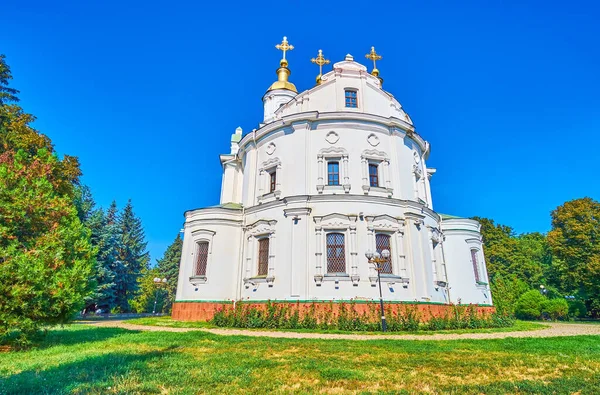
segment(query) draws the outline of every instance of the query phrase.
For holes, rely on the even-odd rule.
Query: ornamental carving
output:
[[[275,151],[276,149],[276,145],[272,142],[268,144],[266,148],[266,152],[268,155],[272,155]]]
[[[333,144],[335,144],[339,139],[339,135],[335,131],[331,131],[326,135],[325,139],[328,143]]]
[[[367,141],[370,145],[375,147],[375,146],[379,145],[380,141],[378,137],[374,134],[373,133],[368,136]]]

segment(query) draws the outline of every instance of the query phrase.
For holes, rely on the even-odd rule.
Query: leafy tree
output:
[[[515,310],[515,314],[517,318],[524,319],[540,319],[542,312],[542,308],[547,299],[536,290],[531,290],[520,296],[516,303]]]
[[[162,278],[159,270],[156,266],[155,268],[145,268],[138,278],[138,292],[135,298],[131,302],[132,310],[138,313],[148,313],[153,312],[155,307],[154,304],[156,301],[156,308],[155,312],[164,312],[166,308],[165,304],[167,303],[168,293],[166,289],[162,284],[158,285],[154,282],[154,278]]]
[[[89,282],[94,262],[94,250],[90,242],[90,232],[79,220],[74,198],[74,189],[80,174],[77,158],[66,156],[61,159],[55,154],[50,139],[36,131],[30,125],[34,118],[15,104],[17,91],[7,86],[8,81],[12,78],[4,57],[0,55],[0,296],[0,340],[4,340],[14,330],[20,332],[20,338],[23,342],[43,325],[65,323],[82,305],[85,297],[89,291]]]
[[[122,312],[126,312],[130,311],[129,301],[135,297],[139,285],[138,280],[143,270],[148,268],[149,254],[146,250],[147,244],[145,240],[145,236],[141,221],[134,213],[131,201],[130,199],[122,212],[117,219],[117,224],[120,234],[120,243],[118,247],[118,264],[115,271],[116,279],[116,307]]]
[[[490,285],[492,293],[494,305],[499,314],[514,316],[516,303],[520,296],[532,288],[524,281],[520,279],[515,275],[510,275],[506,276],[500,275],[496,275],[491,281]]]
[[[565,203],[551,212],[552,228],[548,235],[548,242],[557,261],[555,265],[561,284],[562,289],[581,296],[586,299],[589,308],[595,316],[600,315],[600,203],[586,196],[586,198],[576,199]]]
[[[163,278],[167,278],[167,294],[168,296],[164,311],[170,311],[175,298],[181,258],[183,243],[182,239],[179,234],[178,234],[174,241],[167,249],[164,254],[163,258],[157,260],[157,267],[161,277]]]
[[[542,314],[546,315],[553,320],[564,319],[568,319],[569,310],[569,306],[567,302],[564,298],[556,298],[552,299],[547,299],[542,305]]]

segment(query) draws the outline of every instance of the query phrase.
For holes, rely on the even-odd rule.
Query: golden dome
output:
[[[283,57],[280,62],[280,66],[277,70],[278,80],[271,85],[267,91],[270,91],[280,89],[284,89],[292,91],[298,93],[295,85],[288,81],[291,72],[288,67],[288,63],[285,56],[286,51],[292,50],[294,47],[287,42],[287,37],[283,37],[283,40],[281,44],[276,45],[276,48],[283,51]]]

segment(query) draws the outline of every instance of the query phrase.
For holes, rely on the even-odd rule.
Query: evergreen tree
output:
[[[0,53],[0,105],[2,105],[11,102],[17,102],[20,100],[16,95],[20,92],[15,89],[8,86],[9,82],[12,78],[12,74],[8,65],[5,61],[5,55]]]
[[[25,113],[17,104],[6,104],[15,101],[17,91],[6,86],[11,78],[10,70],[4,61],[4,56],[0,56],[0,293],[0,342],[13,330],[20,331],[23,341],[42,326],[67,322],[83,305],[84,300],[90,291],[89,287],[94,261],[94,251],[90,241],[90,232],[80,221],[74,198],[80,172],[77,158],[64,156],[61,160],[54,151],[50,139],[31,127],[34,117]]]
[[[141,221],[134,213],[131,201],[130,199],[122,212],[117,219],[117,223],[120,234],[120,243],[117,248],[118,254],[118,264],[115,271],[116,279],[116,306],[120,311],[125,312],[130,311],[129,301],[135,297],[138,286],[138,279],[144,269],[148,269],[149,254],[146,250],[147,244]]]
[[[167,249],[164,254],[163,258],[157,260],[157,266],[160,277],[167,278],[167,302],[163,308],[163,312],[169,312],[175,299],[176,290],[182,251],[183,242],[179,234],[178,234],[174,241]]]

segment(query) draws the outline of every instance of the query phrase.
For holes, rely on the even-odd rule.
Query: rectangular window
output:
[[[339,180],[340,180],[339,167],[339,162],[335,161],[335,162],[332,161],[327,163],[328,171],[328,181],[327,185],[340,185]]]
[[[353,90],[345,90],[345,107],[352,108],[357,108],[357,91]]]
[[[370,186],[373,187],[379,187],[378,166],[377,164],[369,164],[368,168],[369,172],[369,176]]]
[[[390,256],[384,262],[380,264],[381,271],[380,272],[384,274],[393,274],[392,268],[391,247],[391,236],[386,234],[376,234],[376,251],[381,255],[383,250],[387,250],[390,252]],[[383,259],[383,257],[380,258]]]
[[[269,187],[270,193],[273,193],[275,191],[276,187],[276,170],[273,170],[273,171],[269,173],[270,181],[270,189]]]
[[[476,282],[477,282],[481,281],[480,277],[478,260],[477,259],[477,250],[473,249],[472,248],[471,253],[472,261],[475,278]]]
[[[345,254],[345,249],[344,234],[338,233],[329,233],[326,238],[327,246],[327,273],[346,273]]]
[[[207,263],[208,259],[208,252],[209,242],[198,242],[197,245],[197,252],[195,268],[194,275],[197,276],[206,276]]]
[[[269,238],[263,238],[258,241],[259,245],[258,262],[258,276],[266,276],[268,273],[269,246]]]

